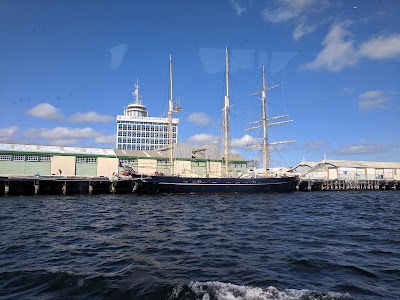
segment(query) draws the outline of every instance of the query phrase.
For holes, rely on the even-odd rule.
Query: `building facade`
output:
[[[0,177],[5,176],[68,176],[91,177],[101,176],[108,177],[119,174],[128,167],[132,168],[136,173],[145,174],[170,174],[171,166],[168,148],[153,150],[132,150],[74,147],[61,146],[39,145],[0,143]],[[220,155],[198,155],[199,148],[193,149],[187,144],[181,143],[174,146],[173,170],[175,175],[198,177],[220,177],[223,163]],[[230,173],[236,176],[247,173],[247,161],[236,155],[231,157],[229,167]]]
[[[133,150],[152,150],[169,145],[169,134],[170,134],[168,118],[149,117],[146,107],[145,107],[139,94],[139,87],[137,82],[133,94],[134,98],[134,102],[129,104],[124,110],[124,115],[118,115],[116,119],[117,128],[116,143],[116,149]],[[178,140],[178,118],[172,118],[172,136],[174,145]]]

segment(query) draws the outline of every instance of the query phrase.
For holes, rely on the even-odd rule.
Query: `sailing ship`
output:
[[[251,123],[262,123],[250,129],[263,128],[263,144],[254,146],[263,148],[263,168],[264,176],[245,176],[235,177],[229,176],[229,113],[230,107],[229,84],[229,57],[228,50],[226,47],[225,60],[225,87],[226,93],[224,98],[223,117],[224,145],[224,153],[222,161],[225,169],[220,173],[224,176],[216,177],[191,177],[178,175],[174,175],[172,128],[172,115],[182,109],[174,103],[172,92],[172,58],[170,55],[169,74],[169,109],[168,113],[169,125],[169,157],[171,169],[170,175],[145,176],[135,177],[135,192],[143,194],[169,194],[180,193],[184,194],[195,193],[241,193],[279,193],[295,191],[299,181],[298,177],[291,174],[275,174],[271,176],[268,168],[269,162],[267,130],[268,126],[289,122],[285,121],[273,123],[267,123],[271,120],[286,116],[287,115],[267,119],[266,108],[266,91],[277,86],[266,88],[264,67],[263,66],[262,85],[262,90],[253,95],[261,93],[262,103],[262,119]],[[294,141],[276,142],[275,144],[279,144]]]

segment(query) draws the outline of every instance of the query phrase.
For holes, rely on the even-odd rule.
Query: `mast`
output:
[[[269,122],[269,121],[288,117],[288,115],[284,115],[267,118],[267,98],[266,93],[267,91],[278,87],[284,84],[278,84],[271,87],[266,87],[265,71],[264,64],[262,67],[262,90],[251,94],[250,97],[261,93],[262,113],[262,119],[252,122],[246,124],[257,124],[261,123],[261,125],[257,125],[253,127],[245,129],[248,130],[252,130],[262,128],[263,132],[262,144],[258,144],[246,147],[247,148],[257,148],[262,147],[263,151],[263,169],[265,176],[268,176],[267,173],[269,169],[270,159],[269,146],[290,143],[296,142],[294,140],[290,140],[277,142],[268,142],[268,127],[273,126],[279,125],[291,122],[294,120],[288,120],[277,122]]]
[[[267,176],[267,172],[269,168],[269,161],[268,140],[267,121],[266,100],[266,84],[265,73],[264,64],[262,67],[262,114],[263,136],[263,164],[264,172],[265,176]]]
[[[179,97],[174,104],[173,95],[172,82],[173,84],[172,75],[172,55],[170,55],[169,70],[169,95],[168,116],[168,120],[169,142],[169,152],[170,170],[170,174],[174,176],[173,147],[173,117],[172,119],[173,113],[179,112],[182,108],[179,104]]]
[[[226,65],[225,74],[226,90],[226,94],[224,98],[224,107],[223,111],[224,115],[223,123],[224,131],[224,146],[225,166],[225,176],[228,177],[229,167],[229,160],[228,156],[229,150],[229,108],[230,104],[229,93],[229,60],[228,49],[226,46]]]
[[[135,84],[135,89],[133,93],[134,99],[135,97],[135,102],[133,103],[138,104],[140,104],[139,92],[138,77],[137,80]]]
[[[172,56],[170,53],[169,68],[169,102],[168,119],[169,139],[169,150],[170,170],[170,175],[174,175],[173,156],[173,128],[172,124],[173,104],[173,100],[172,79]]]

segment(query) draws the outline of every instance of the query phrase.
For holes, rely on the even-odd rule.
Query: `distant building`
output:
[[[116,119],[117,126],[116,147],[117,149],[136,150],[152,150],[169,145],[169,133],[168,118],[148,117],[148,113],[146,108],[143,103],[139,94],[139,87],[137,82],[133,94],[134,98],[134,102],[129,104],[124,110],[124,115],[118,115]],[[172,128],[173,144],[177,143],[178,139],[178,118],[172,118]]]
[[[325,159],[320,162],[308,162],[304,161],[294,167],[291,171],[296,174],[308,179],[331,180],[400,180],[400,162],[385,162],[363,161],[335,160],[327,160]]]

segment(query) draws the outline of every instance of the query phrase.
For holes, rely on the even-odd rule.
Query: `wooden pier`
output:
[[[400,186],[400,181],[396,180],[341,180],[337,179],[333,180],[319,179],[301,179],[297,188],[298,191],[323,191],[346,190],[399,190]]]
[[[131,177],[83,177],[75,176],[71,177],[63,176],[9,176],[7,177],[0,177],[0,196],[9,195],[59,195],[82,194],[120,194],[133,193],[136,187],[135,180]]]

